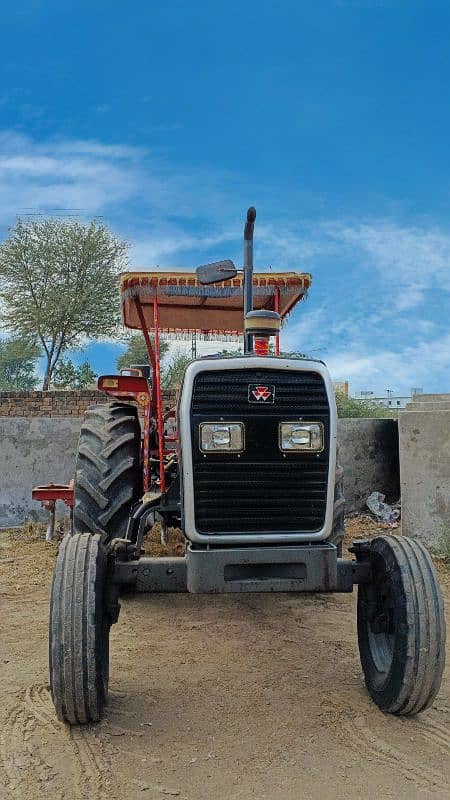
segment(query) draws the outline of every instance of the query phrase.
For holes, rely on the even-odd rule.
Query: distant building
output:
[[[411,401],[414,396],[423,393],[423,388],[413,387],[409,396],[395,395],[393,390],[386,389],[386,396],[375,396],[374,392],[370,391],[360,391],[360,397],[356,397],[353,399],[361,401],[369,400],[384,407],[394,409],[404,409],[407,404]]]
[[[377,397],[374,396],[370,398],[372,402],[376,403],[383,406],[387,408],[397,409],[401,409],[405,408],[406,404],[411,401],[411,396],[405,396],[389,395],[391,396]],[[363,398],[355,398],[358,399],[365,399]]]
[[[333,389],[335,394],[340,394],[345,396],[346,397],[350,396],[349,395],[349,382],[347,381],[333,381]]]

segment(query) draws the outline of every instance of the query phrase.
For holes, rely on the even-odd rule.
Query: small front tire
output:
[[[360,656],[367,688],[374,702],[384,711],[400,715],[415,715],[431,705],[440,687],[445,660],[445,623],[442,596],[432,561],[426,549],[418,542],[402,536],[379,536],[370,543],[369,556],[371,571],[371,583],[360,584],[358,591],[358,637]]]
[[[61,544],[54,572],[50,610],[49,657],[51,693],[58,718],[73,725],[100,720],[107,697],[109,670],[109,634],[111,621],[105,608],[106,549],[98,536],[85,533],[65,537]]]

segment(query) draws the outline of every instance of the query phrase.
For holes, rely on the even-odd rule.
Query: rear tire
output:
[[[71,724],[77,724],[100,720],[107,697],[109,672],[109,634],[111,621],[105,609],[106,548],[102,544],[99,536],[86,533],[65,537],[61,544],[54,572],[50,607],[49,658],[51,694],[58,718]]]
[[[105,544],[114,538],[124,538],[126,531],[131,507],[138,500],[140,492],[140,451],[141,431],[136,408],[129,404],[114,402],[94,406],[88,409],[80,434],[76,464],[76,474],[74,490],[74,530],[81,533],[88,531],[99,535]]]
[[[369,551],[372,579],[370,584],[360,584],[358,590],[358,637],[360,656],[367,688],[374,702],[384,711],[400,715],[415,715],[430,706],[439,690],[445,661],[445,626],[442,596],[430,555],[420,543],[407,537],[381,536],[371,541]]]

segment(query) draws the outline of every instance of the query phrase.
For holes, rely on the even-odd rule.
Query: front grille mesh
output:
[[[195,379],[192,403],[192,414],[250,413],[271,413],[275,415],[285,411],[297,414],[306,414],[329,413],[328,402],[323,379],[318,373],[311,372],[293,373],[259,369],[257,370],[239,370],[203,373]],[[248,405],[248,383],[256,383],[275,385],[275,401],[274,405],[256,404]]]
[[[318,373],[277,370],[243,369],[201,373],[195,377],[191,409],[193,449],[194,501],[196,528],[202,534],[222,533],[315,532],[323,526],[325,517],[328,476],[329,407],[324,381]],[[204,456],[199,450],[198,431],[200,422],[222,419],[244,421],[246,432],[246,447],[241,456],[216,454]],[[285,458],[278,445],[278,422],[299,419],[323,422],[327,446],[321,454],[289,453]],[[269,405],[248,403],[248,385],[253,383],[275,386],[275,402]]]

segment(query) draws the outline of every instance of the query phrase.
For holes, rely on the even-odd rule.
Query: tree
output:
[[[96,387],[96,383],[97,375],[92,369],[89,362],[86,360],[78,367],[77,372],[77,389],[87,389],[92,386]]]
[[[132,365],[142,365],[149,364],[150,362],[144,338],[141,332],[137,334],[133,334],[126,340],[127,346],[125,351],[117,358],[116,365],[118,370],[129,368]],[[166,355],[169,349],[169,344],[165,341],[160,339],[160,358]],[[154,337],[151,337],[152,343],[154,346]]]
[[[239,357],[243,355],[243,346],[242,348],[233,350],[230,350],[224,349],[218,352],[218,355],[231,358],[232,357]]]
[[[0,340],[0,389],[4,391],[25,390],[32,390],[36,388],[39,378],[35,370],[36,366],[36,361],[41,354],[40,348],[35,344],[25,339],[17,338],[9,338],[11,339]]]
[[[82,338],[94,339],[115,332],[119,318],[119,311],[117,299],[117,273],[124,263],[128,245],[117,239],[106,226],[96,221],[86,224],[74,220],[45,219],[41,221],[26,221],[18,219],[14,230],[0,247],[0,298],[3,308],[3,326],[19,336],[38,341],[44,350],[46,365],[43,389],[48,389],[56,366],[63,353],[78,346]]]
[[[75,388],[77,377],[77,369],[74,363],[70,360],[61,359],[55,367],[52,378],[52,386],[56,389],[64,389]]]
[[[398,417],[397,412],[386,408],[378,403],[365,400],[359,400],[345,396],[343,393],[335,393],[338,416],[342,418],[350,418],[354,417],[365,418],[377,418]]]
[[[56,389],[76,389],[80,390],[88,388],[95,383],[97,375],[92,369],[88,361],[84,361],[78,368],[70,359],[61,359],[55,368],[52,383]]]
[[[181,351],[177,351],[162,369],[161,381],[163,388],[175,388],[180,384],[185,370],[187,366],[192,360],[191,356]]]

